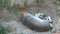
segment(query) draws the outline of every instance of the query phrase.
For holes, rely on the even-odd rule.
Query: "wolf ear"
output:
[[[23,16],[24,14],[25,13],[27,9],[26,5],[24,5],[23,10]]]
[[[20,11],[20,5],[17,5],[17,10]]]

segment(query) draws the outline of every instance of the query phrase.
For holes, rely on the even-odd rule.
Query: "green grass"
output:
[[[7,33],[11,32],[10,27],[4,27],[4,26],[0,24],[0,34],[9,34]]]
[[[10,16],[8,17],[6,17],[4,21],[7,22],[11,21],[12,20]]]
[[[17,5],[15,4],[11,6],[11,1],[9,0],[0,0],[0,15],[2,15],[1,11],[5,8],[7,9],[7,12],[11,13],[18,14],[17,7]],[[11,20],[11,18],[10,17],[6,17],[5,20],[7,22]]]
[[[55,3],[59,5],[60,5],[60,0],[56,0]]]
[[[60,12],[55,15],[60,18]]]
[[[41,5],[39,4],[43,3],[43,0],[36,0],[34,1],[38,4],[36,5]]]
[[[13,13],[12,12],[16,14],[17,13],[17,9],[15,3],[12,7],[11,5],[11,1],[9,0],[0,0],[0,11],[4,9],[5,7],[7,9],[9,13]]]
[[[55,0],[55,2],[54,3],[60,6],[60,0]],[[60,13],[58,13],[57,16],[60,17]]]
[[[11,13],[17,14],[18,13],[17,9],[17,5],[15,4],[12,6],[7,6],[6,8],[10,14]]]
[[[9,1],[11,0],[0,0],[0,10],[1,10],[3,9],[11,3]]]

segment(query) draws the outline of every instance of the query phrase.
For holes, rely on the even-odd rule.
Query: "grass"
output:
[[[9,1],[11,0],[0,0],[0,10],[1,10],[3,9],[11,3]]]
[[[11,32],[10,27],[4,27],[4,26],[0,24],[0,34],[9,34],[7,33]]]
[[[27,34],[22,32],[21,32],[20,34]]]
[[[4,9],[5,7],[7,9],[9,13],[13,13],[11,12],[16,13],[17,13],[16,5],[14,4],[15,5],[11,6],[11,1],[9,0],[0,0],[0,11]]]
[[[59,5],[60,5],[60,0],[56,0],[55,3]]]
[[[60,6],[60,0],[55,0],[55,2],[54,3]],[[58,13],[57,16],[60,17],[60,13]]]
[[[7,10],[7,12],[17,14],[18,12],[16,6],[16,4],[15,4],[11,6],[11,1],[9,0],[0,0],[0,15],[2,15],[1,11],[2,13],[1,9],[2,11],[5,7]],[[6,17],[5,20],[7,22],[11,20],[10,17]]]
[[[13,6],[9,6],[12,4],[10,4],[10,0],[0,0],[0,13],[2,9],[3,10],[5,7],[8,11],[8,13],[11,9],[12,12],[13,10],[16,11],[15,8],[15,3]],[[9,34],[7,33],[12,32],[12,28],[11,30],[9,26],[6,27],[4,26],[0,23],[0,34]],[[9,21],[9,18],[11,17],[6,17],[6,21]],[[15,30],[14,29],[14,31],[15,31]]]
[[[57,16],[60,17],[60,13],[58,13]]]
[[[34,1],[38,4],[36,5],[41,5],[39,4],[43,3],[43,0],[36,0]]]
[[[10,16],[8,17],[6,17],[4,21],[7,22],[11,21],[12,20]]]
[[[2,10],[4,8],[3,1],[4,0],[0,0],[0,10]]]
[[[9,13],[12,13],[17,14],[18,13],[17,9],[17,5],[15,4],[12,6],[8,6],[7,9]]]

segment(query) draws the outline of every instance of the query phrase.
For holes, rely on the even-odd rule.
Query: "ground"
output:
[[[47,3],[45,5],[44,4],[42,6],[39,7],[39,6],[32,6],[32,7],[28,7],[27,12],[31,13],[33,15],[40,12],[40,13],[43,13],[47,15],[51,16],[52,19],[53,21],[53,25],[54,25],[54,27],[56,27],[56,30],[60,32],[59,29],[60,29],[60,18],[56,14],[58,14],[60,10],[60,6],[57,6],[56,4],[54,4],[54,0],[46,0]],[[9,14],[11,16],[11,19],[14,19],[8,22],[5,22],[3,24],[11,26],[12,28],[16,28],[16,31],[7,34],[55,34],[49,31],[48,32],[36,32],[36,31],[34,31],[28,28],[29,28],[22,24],[22,22],[16,20],[19,20],[20,17],[21,15],[19,12],[18,16],[13,14]],[[8,16],[8,15],[5,15],[9,13],[4,12],[4,14],[3,15]],[[58,10],[58,13],[57,10]],[[4,10],[5,11],[5,10]],[[54,28],[55,29],[55,28]]]

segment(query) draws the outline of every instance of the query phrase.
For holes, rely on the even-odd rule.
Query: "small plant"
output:
[[[22,32],[21,32],[20,34],[27,34]]]
[[[9,29],[11,28],[9,27],[4,27],[4,26],[0,24],[0,34],[8,34],[8,33],[13,31]]]
[[[6,22],[10,22],[8,21],[12,20],[10,16],[8,17],[6,17],[4,21]]]
[[[11,12],[16,13],[17,13],[17,9],[15,3],[12,7],[11,5],[11,1],[9,0],[0,0],[0,13],[2,9],[3,10],[5,7],[7,9],[9,13],[13,13]]]
[[[10,4],[9,1],[11,0],[0,0],[0,10],[4,9],[6,7]]]
[[[36,5],[41,5],[39,4],[43,3],[43,0],[36,0],[34,1],[38,4]]]
[[[55,29],[50,30],[51,33],[54,33],[58,31]]]
[[[60,13],[58,13],[57,16],[60,17]]]
[[[4,8],[3,1],[4,0],[0,0],[0,10],[2,10]]]
[[[60,5],[60,0],[56,0],[55,3],[59,5]]]
[[[3,10],[9,6],[10,6],[10,0],[0,0],[0,17],[2,14],[2,10]]]
[[[11,6],[11,1],[9,0],[10,1],[5,1],[7,2],[5,8],[9,11],[7,12],[11,13],[17,14],[17,5],[15,4]]]
[[[17,14],[18,13],[16,4],[12,5],[14,6],[8,6],[7,9],[9,13],[12,13]]]

